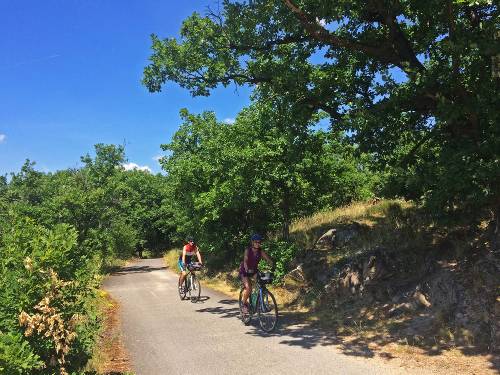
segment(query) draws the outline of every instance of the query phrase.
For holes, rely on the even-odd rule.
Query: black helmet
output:
[[[194,242],[195,241],[193,236],[188,236],[187,238],[187,242]]]

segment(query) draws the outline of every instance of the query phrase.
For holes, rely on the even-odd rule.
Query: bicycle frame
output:
[[[257,310],[257,302],[258,300],[261,304],[261,308],[264,308],[264,296],[263,292],[268,292],[268,290],[266,286],[266,284],[262,283],[258,278],[256,282],[255,288],[258,288],[258,293],[257,297],[255,301],[252,301],[252,297],[251,299],[252,293],[249,297],[249,306],[251,309],[252,314],[256,312]]]

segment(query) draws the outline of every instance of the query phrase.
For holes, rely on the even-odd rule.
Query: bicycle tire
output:
[[[187,290],[187,283],[185,278],[183,285],[184,284],[183,288],[178,288],[179,294],[180,299],[183,300],[186,298]],[[179,278],[180,280],[180,277]]]
[[[271,292],[266,289],[262,289],[262,294],[259,293],[257,304],[257,309],[259,324],[262,330],[266,332],[272,332],[276,328],[278,320],[278,309],[275,297]]]
[[[240,318],[245,325],[247,325],[250,323],[252,316],[251,311],[251,307],[250,305],[247,313],[244,313],[243,308],[242,296],[244,291],[244,287],[242,287],[239,294],[239,306]]]
[[[193,275],[192,273],[191,278],[192,278],[190,284],[189,291],[189,295],[191,302],[198,302],[200,298],[201,294],[201,286],[199,280],[194,273]]]

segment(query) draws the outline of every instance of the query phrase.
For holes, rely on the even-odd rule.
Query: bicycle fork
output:
[[[255,312],[257,312],[259,306],[261,309],[261,311],[265,311],[264,308],[265,307],[263,299],[263,289],[261,288],[258,289],[258,293],[256,296],[255,301],[251,301],[252,303],[252,307],[253,307]],[[250,300],[252,300],[252,296],[250,296]]]

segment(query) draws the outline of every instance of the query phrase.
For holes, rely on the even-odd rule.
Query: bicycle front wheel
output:
[[[186,298],[187,288],[187,283],[185,279],[182,286],[178,288],[179,292],[179,296],[181,300],[184,300]],[[180,278],[179,279],[180,281]]]
[[[199,301],[201,293],[201,287],[200,283],[198,279],[195,275],[192,275],[191,278],[190,288],[189,291],[189,295],[192,302],[196,302]]]
[[[257,304],[258,318],[260,327],[266,332],[270,332],[274,330],[277,324],[278,316],[278,311],[277,304],[275,298],[271,292],[266,289],[262,289],[262,294],[259,294]]]

